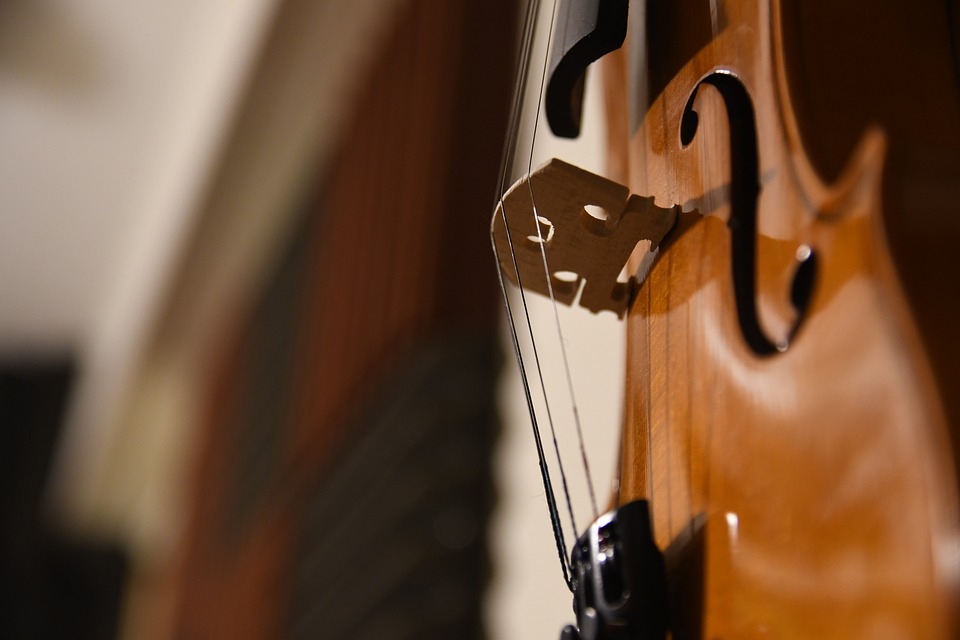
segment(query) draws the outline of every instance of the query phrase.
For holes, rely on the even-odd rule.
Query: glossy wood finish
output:
[[[649,88],[631,84],[641,42],[632,30],[627,47],[604,60],[609,107],[612,175],[636,193],[654,195],[659,206],[681,204],[683,210],[629,311],[625,423],[620,500],[651,498],[657,542],[667,550],[674,637],[731,638],[948,638],[956,636],[958,522],[952,406],[956,392],[955,366],[933,351],[956,352],[946,330],[951,312],[926,309],[934,298],[906,289],[921,282],[956,307],[956,267],[941,272],[936,287],[917,263],[944,264],[916,253],[956,245],[956,224],[939,223],[935,245],[913,239],[890,254],[911,221],[957,217],[960,173],[950,175],[955,129],[921,140],[912,130],[929,124],[926,105],[885,109],[873,128],[851,117],[863,104],[849,94],[883,76],[876,67],[921,75],[907,84],[940,83],[938,111],[952,115],[958,128],[957,80],[949,59],[941,66],[901,59],[910,53],[878,43],[876,29],[843,31],[847,49],[861,54],[867,77],[846,79],[831,71],[826,95],[796,97],[808,87],[796,76],[818,42],[796,38],[796,6],[774,2],[678,2],[660,12],[691,25],[671,42],[648,42]],[[787,350],[760,355],[747,343],[737,309],[731,236],[731,126],[724,100],[717,88],[703,84],[692,104],[700,119],[688,147],[681,143],[680,125],[685,105],[698,82],[717,70],[731,74],[744,86],[756,113],[760,187],[757,214],[755,309],[761,333]],[[894,42],[950,41],[946,22],[934,31],[921,30],[943,7],[910,6],[920,17],[899,26]],[[791,284],[800,261],[812,249],[817,269],[802,323],[791,302]],[[917,174],[900,153],[906,149],[941,172]],[[917,96],[894,95],[895,81],[866,98],[908,101]],[[861,126],[847,146],[831,128],[852,125]],[[806,26],[816,25],[816,5],[804,5]],[[636,130],[631,125],[630,100],[640,100]],[[923,193],[937,201],[936,212],[924,207]],[[859,15],[869,20],[872,5],[864,2]],[[648,12],[648,32],[662,28]],[[834,99],[839,113],[831,120],[829,105]],[[821,149],[815,165],[808,148]],[[810,125],[819,104],[820,125]]]

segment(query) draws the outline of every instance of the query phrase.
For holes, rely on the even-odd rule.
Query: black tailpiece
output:
[[[654,542],[647,500],[637,500],[599,517],[578,540],[572,554],[574,606],[578,626],[567,625],[561,633],[561,640],[662,640],[666,637],[667,615],[666,581],[663,556]]]

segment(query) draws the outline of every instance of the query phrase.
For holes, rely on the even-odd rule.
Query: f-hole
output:
[[[757,203],[760,187],[757,136],[755,115],[750,96],[740,79],[729,71],[718,70],[703,78],[694,88],[685,106],[680,123],[680,138],[684,148],[691,143],[698,127],[699,119],[693,104],[701,86],[706,83],[716,88],[723,98],[729,122],[731,165],[730,188],[730,215],[728,225],[731,231],[732,273],[738,321],[744,340],[757,355],[763,356],[785,351],[789,342],[796,333],[806,314],[815,277],[816,263],[815,254],[807,247],[801,247],[797,253],[798,264],[791,287],[790,297],[797,315],[785,341],[775,342],[769,339],[760,325],[756,302],[756,257]]]

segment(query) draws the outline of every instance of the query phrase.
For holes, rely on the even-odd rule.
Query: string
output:
[[[515,153],[520,127],[520,116],[529,72],[535,24],[540,14],[540,0],[531,0],[527,6],[523,43],[520,50],[519,70],[507,141],[501,161],[497,199],[518,287],[523,314],[552,443],[571,526],[574,532],[578,531],[566,474],[564,467],[536,340],[511,230],[507,220],[503,196],[506,190],[506,179],[516,159]],[[519,366],[537,452],[540,471],[557,548],[565,581],[570,588],[570,565],[564,550],[566,547],[556,497],[551,479],[536,408],[516,324],[516,315],[504,282],[503,265],[497,243],[493,238],[493,249],[497,259],[499,280],[509,324],[510,335]],[[547,241],[544,237],[532,183],[528,178],[527,185],[531,203],[531,213],[538,243],[563,364],[563,369],[582,463],[594,518],[599,517],[595,491],[590,470],[568,356],[546,250]],[[558,9],[555,1],[551,15],[527,160],[526,175],[531,176],[547,72],[547,61],[555,32]]]
[[[525,19],[524,38],[521,48],[518,68],[519,72],[515,90],[508,136],[501,162],[498,191],[496,195],[518,284],[525,319],[552,434],[554,430],[532,327],[513,242],[506,216],[503,198],[508,170],[513,165],[511,160],[519,132],[521,110],[524,96],[534,29],[539,13],[539,0],[530,0]],[[557,507],[557,502],[549,472],[538,422],[518,336],[516,330],[514,313],[503,279],[501,258],[494,240],[493,249],[497,260],[498,274],[513,345],[520,370],[539,462],[539,466],[552,527],[564,581],[571,592],[573,588],[563,531]],[[565,476],[557,449],[558,461],[572,526],[576,529]],[[531,143],[530,155],[534,147]]]
[[[557,437],[541,368],[538,361],[537,373],[539,377],[553,445],[560,473],[562,486],[568,509],[573,530],[575,534],[579,530],[576,524],[566,476],[564,470]],[[547,69],[546,58],[549,54],[553,36],[558,4],[554,1],[545,52],[545,58],[540,80],[537,104],[534,114],[533,130],[527,162],[527,176],[532,174],[532,161],[535,149]],[[545,243],[541,229],[531,182],[527,180],[527,186],[531,201],[531,211],[534,227],[537,231],[538,242],[544,263],[545,275],[550,299],[556,315],[556,303],[552,287],[549,268],[546,262],[545,249]],[[560,346],[566,363],[565,352],[561,336]],[[522,286],[520,286],[521,296],[525,299]],[[557,327],[559,332],[559,322],[557,318]],[[533,341],[532,328],[531,329],[531,341]]]
[[[512,308],[500,268],[498,268],[498,276],[505,305],[512,342],[520,370],[526,400],[533,430],[542,482],[544,487],[551,523],[565,584],[572,593],[573,587],[570,572],[569,561],[566,554],[566,545],[559,514],[557,510],[557,502],[553,489],[534,406],[514,322]],[[494,252],[499,264],[500,257],[495,243],[493,243]]]
[[[516,161],[515,151],[520,133],[521,114],[533,47],[535,26],[540,14],[540,0],[529,0],[527,7],[523,40],[519,54],[518,75],[506,145],[501,160],[499,185],[496,196],[519,292],[521,307],[536,373],[570,521],[574,532],[578,531],[538,349],[515,246],[507,219],[504,200],[507,182]],[[540,472],[557,551],[565,583],[572,591],[570,562],[565,552],[566,546],[556,494],[554,490],[531,385],[517,327],[517,315],[507,291],[499,248],[495,239],[492,243],[498,266],[498,275],[512,343],[519,367],[537,453]],[[585,446],[577,401],[546,249],[548,238],[544,237],[532,182],[528,178],[527,187],[531,202],[531,211],[553,315],[579,448],[594,517],[598,517],[596,497]],[[651,418],[652,391],[648,385],[646,406],[647,450],[647,481],[651,512],[656,492],[654,466],[654,430]],[[666,420],[659,434],[666,451],[666,489],[667,527],[671,536],[673,528],[671,454],[674,444],[669,424]],[[526,176],[531,176],[547,72],[547,64],[545,59],[540,79],[532,132],[526,164]],[[692,507],[692,458],[691,433],[686,432],[687,498]],[[551,13],[545,57],[549,56],[556,26],[557,6],[555,2]],[[651,365],[650,330],[649,317],[643,326],[647,334],[648,369]],[[621,440],[621,468],[625,453]],[[618,487],[616,501],[620,500]],[[648,305],[650,292],[647,286]]]
[[[546,252],[546,243],[542,234],[532,183],[528,180],[527,185],[532,205],[533,222],[536,229],[548,292],[552,307],[567,387],[569,393],[581,459],[584,469],[594,520],[599,517],[593,482],[586,453],[568,358],[560,322],[558,308],[552,284],[552,279]],[[541,78],[541,91],[538,98],[530,152],[527,164],[527,175],[532,174],[533,149],[535,145],[543,97],[542,89],[545,82],[547,65],[544,65]],[[553,37],[558,3],[554,2],[554,7],[551,20],[547,50],[549,52]],[[554,445],[559,462],[560,457],[559,450],[554,433]],[[565,478],[564,487],[566,493]],[[567,499],[569,503],[569,493]]]
[[[654,438],[652,415],[653,400],[651,378],[653,369],[651,331],[651,322],[655,315],[650,312],[653,304],[650,283],[646,283],[637,295],[645,295],[646,312],[642,324],[638,329],[644,332],[647,378],[644,407],[645,411],[646,449],[646,458],[645,479],[648,507],[652,520],[653,533],[656,534],[656,522],[655,477],[654,471],[655,459],[653,454]],[[631,88],[632,94],[627,99],[632,103],[628,110],[632,113],[636,111],[640,130],[646,129],[645,122],[639,114],[638,95],[649,95],[648,77],[646,73],[639,79],[636,67],[648,64],[647,40],[642,32],[647,26],[643,20],[630,21],[629,55],[629,77],[634,79],[638,86],[633,87],[627,78],[619,78]],[[646,165],[646,152],[637,158],[643,167],[641,176],[647,176]],[[660,250],[649,244],[646,250],[651,253]],[[645,270],[648,278],[652,267],[647,264]],[[651,260],[653,255],[645,255],[643,261]],[[644,134],[644,145],[648,142]],[[625,461],[621,459],[621,469]],[[669,486],[669,474],[667,480]]]
[[[646,470],[649,499],[649,509],[652,514],[656,513],[654,500],[655,492],[653,466],[654,468],[653,446],[654,448],[652,421],[652,387],[648,376],[646,392],[646,418],[647,440],[646,444],[647,454],[647,466]],[[647,298],[646,303],[648,312],[644,320],[647,361],[646,365],[648,373],[653,371],[650,323],[653,316],[649,311],[652,306],[650,286],[645,287]]]

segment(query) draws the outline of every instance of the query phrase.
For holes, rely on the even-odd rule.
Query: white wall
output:
[[[258,36],[274,0],[168,0],[148,2],[117,0],[11,0],[0,4],[0,301],[0,352],[77,351],[117,307],[151,285],[170,257],[170,246],[182,234],[190,198],[216,150]]]

